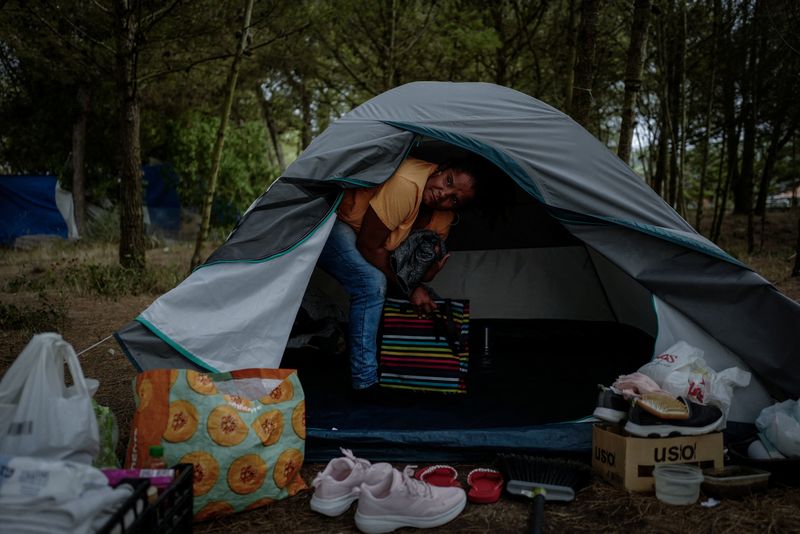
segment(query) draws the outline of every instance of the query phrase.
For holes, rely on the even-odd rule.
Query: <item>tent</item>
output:
[[[142,165],[143,177],[145,188],[144,197],[145,221],[149,232],[160,232],[169,236],[177,236],[181,228],[181,203],[177,188],[179,179],[173,168],[169,165],[162,164]]]
[[[50,175],[0,175],[0,244],[12,245],[18,237],[36,235],[56,236],[68,239],[78,239],[78,231],[76,226],[72,193],[61,188],[57,177]],[[162,165],[146,165],[142,167],[145,185],[144,205],[146,225],[149,231],[157,231],[172,236],[179,234],[181,222],[181,205],[177,190],[178,177],[170,166]]]
[[[565,114],[535,99],[508,88],[482,83],[416,82],[383,93],[343,116],[322,133],[265,193],[256,199],[225,243],[176,288],[161,297],[115,335],[137,368],[176,366],[219,371],[248,367],[295,366],[307,391],[309,454],[344,444],[374,451],[372,458],[402,456],[410,448],[463,458],[467,451],[530,450],[589,451],[592,426],[580,419],[593,411],[597,383],[609,383],[620,374],[633,371],[680,339],[703,350],[706,361],[716,370],[737,366],[754,374],[750,386],[737,390],[728,423],[751,423],[762,408],[774,399],[800,394],[800,342],[794,332],[800,323],[800,307],[754,272],[693,230],[623,162]],[[331,350],[286,350],[295,319],[322,320],[311,312],[298,313],[301,303],[319,311],[337,286],[314,268],[334,220],[343,189],[382,184],[408,154],[433,160],[459,151],[478,153],[497,167],[496,183],[508,198],[505,216],[491,224],[477,212],[465,212],[447,240],[451,259],[432,285],[442,296],[471,299],[471,352],[482,351],[487,330],[494,371],[483,376],[474,371],[469,395],[410,398],[395,405],[363,406],[347,400],[346,357]]]
[[[57,177],[48,175],[35,176],[29,175],[0,175],[0,244],[12,245],[16,239],[23,236],[36,235],[58,236],[65,239],[75,239],[79,236],[75,222],[72,194],[59,186]]]

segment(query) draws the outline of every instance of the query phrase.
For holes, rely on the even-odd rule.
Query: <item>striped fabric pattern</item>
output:
[[[387,298],[383,310],[379,351],[379,381],[383,387],[456,393],[466,393],[466,381],[468,366],[469,300],[435,300],[440,310],[446,309],[446,302],[450,304],[457,342],[455,352],[448,341],[443,320],[435,320],[431,317],[420,318],[407,300]],[[442,311],[436,311],[440,318],[446,319]]]

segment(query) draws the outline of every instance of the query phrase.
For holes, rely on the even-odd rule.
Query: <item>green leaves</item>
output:
[[[243,212],[257,195],[263,192],[272,181],[277,178],[278,170],[267,158],[267,146],[268,134],[263,121],[251,119],[231,122],[227,131],[216,196],[219,214],[233,207],[237,213]],[[180,179],[178,188],[184,206],[200,206],[206,176],[210,167],[210,156],[220,119],[197,112],[189,112],[178,118],[167,121],[165,143],[161,148],[168,155]],[[231,225],[233,221],[227,220],[222,223]]]

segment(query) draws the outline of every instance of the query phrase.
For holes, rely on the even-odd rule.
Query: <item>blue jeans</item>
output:
[[[386,277],[380,270],[365,259],[356,247],[356,232],[347,224],[337,219],[318,261],[318,266],[337,280],[344,287],[350,298],[348,339],[349,343],[352,386],[356,389],[364,389],[378,382],[377,366],[377,335],[387,287]]]

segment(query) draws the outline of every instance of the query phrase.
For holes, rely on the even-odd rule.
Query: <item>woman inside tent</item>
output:
[[[439,164],[408,157],[387,181],[376,187],[347,191],[337,212],[338,217],[319,259],[318,265],[342,284],[350,298],[348,343],[350,352],[352,387],[360,391],[375,391],[378,382],[377,335],[388,282],[396,283],[396,277],[390,266],[390,253],[407,239],[412,230],[423,229],[432,230],[445,240],[455,219],[455,211],[475,199],[485,171],[483,161],[473,156],[466,156]],[[420,315],[432,312],[437,306],[424,286],[419,285],[410,291],[409,300]],[[430,281],[444,266],[449,256],[445,255],[429,268],[422,281]]]

